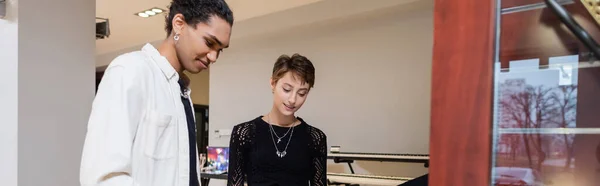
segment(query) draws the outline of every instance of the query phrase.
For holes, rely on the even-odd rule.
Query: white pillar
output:
[[[79,169],[82,147],[95,87],[95,0],[54,0],[50,1],[30,0],[8,0],[8,16],[0,21],[0,106],[1,121],[0,140],[0,186],[18,186],[31,186],[40,185],[51,186],[79,185]]]
[[[18,148],[17,140],[18,126],[17,122],[18,120],[17,110],[18,106],[18,94],[17,90],[18,86],[18,34],[17,11],[17,5],[15,0],[8,0],[6,3],[7,16],[0,20],[0,120],[0,150],[0,185],[13,186],[17,186],[17,168],[18,156],[17,152]]]

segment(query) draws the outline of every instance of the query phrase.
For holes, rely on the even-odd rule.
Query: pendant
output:
[[[281,152],[277,151],[276,153],[278,157],[282,158],[286,155],[286,151]]]
[[[281,138],[278,138],[277,144],[278,143],[282,142],[281,141]]]

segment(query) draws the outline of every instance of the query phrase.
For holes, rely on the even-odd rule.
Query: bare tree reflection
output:
[[[575,127],[576,104],[577,98],[577,85],[555,86],[551,87],[542,85],[536,86],[527,84],[524,79],[510,79],[500,84],[499,115],[499,128],[513,128],[532,129],[562,127],[564,128]],[[571,168],[573,156],[573,135],[565,134],[553,134],[526,133],[522,134],[508,134],[500,137],[499,142],[504,148],[498,152],[500,157],[501,153],[512,164],[507,166],[528,167],[538,171],[542,171],[544,164],[547,159],[557,159],[566,160],[562,166],[566,171]],[[519,157],[526,157],[526,161],[519,161]]]
[[[575,114],[576,116],[577,86],[573,85],[566,86],[560,86],[557,88],[561,92],[554,92],[551,97],[557,105],[557,109],[560,115],[560,116],[556,122],[561,127],[566,128],[571,126],[575,124],[576,119]],[[571,167],[571,160],[573,157],[573,141],[574,135],[563,134],[563,140],[565,145],[565,149],[567,156],[565,165],[564,169],[567,170]]]

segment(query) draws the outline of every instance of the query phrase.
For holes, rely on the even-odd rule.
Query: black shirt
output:
[[[327,186],[326,171],[327,151],[326,136],[322,131],[315,127],[308,125],[305,121],[300,118],[301,123],[290,130],[290,128],[272,125],[273,129],[279,137],[282,137],[281,142],[277,143],[277,137],[271,133],[270,125],[263,120],[261,116],[253,120],[235,126],[233,129],[230,142],[230,154],[228,174],[228,186],[242,186],[245,181],[250,186]],[[284,151],[289,140],[289,144],[285,156],[281,158],[277,154],[276,143],[279,151]],[[287,135],[284,134],[289,131]]]
[[[200,186],[198,181],[196,165],[197,161],[196,152],[196,144],[195,121],[193,115],[192,108],[189,100],[188,95],[184,96],[182,95],[186,93],[185,89],[186,87],[184,81],[180,79],[178,82],[180,86],[182,94],[181,99],[184,106],[186,115],[188,132],[189,144],[190,174],[190,181],[189,186]]]

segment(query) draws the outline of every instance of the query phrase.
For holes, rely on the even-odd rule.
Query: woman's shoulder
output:
[[[313,141],[318,141],[325,140],[326,138],[326,134],[320,129],[307,123],[306,121],[301,118],[297,118],[300,120],[306,125],[307,130],[310,136],[312,137]]]
[[[239,135],[249,135],[251,131],[253,131],[257,124],[257,119],[259,118],[256,118],[254,119],[240,123],[234,126],[233,130],[232,132]]]
[[[234,130],[236,128],[249,128],[254,126],[256,124],[252,121],[254,120],[249,120],[251,121],[246,121],[238,124],[234,126]]]

